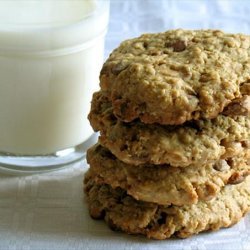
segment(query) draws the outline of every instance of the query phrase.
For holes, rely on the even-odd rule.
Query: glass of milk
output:
[[[100,69],[103,62],[104,44],[104,37],[108,26],[109,6],[109,0],[20,0],[16,1],[0,0],[0,7],[0,137],[0,167],[22,171],[32,171],[53,169],[71,163],[80,159],[84,156],[84,148],[89,141],[93,132],[87,119],[92,94],[98,87],[99,82],[98,78]]]

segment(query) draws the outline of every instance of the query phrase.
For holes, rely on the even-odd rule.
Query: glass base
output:
[[[55,170],[69,166],[69,165],[82,159],[86,156],[87,149],[97,141],[97,135],[93,134],[90,138],[83,143],[75,147],[62,150],[50,155],[38,156],[19,156],[8,154],[0,154],[0,172],[11,174],[19,174],[36,173]]]

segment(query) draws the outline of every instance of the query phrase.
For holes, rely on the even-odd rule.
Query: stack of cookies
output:
[[[228,227],[239,221],[250,209],[250,165],[250,36],[228,34],[215,30],[173,30],[164,33],[143,35],[138,38],[125,41],[113,51],[103,66],[100,76],[101,90],[94,94],[89,119],[94,130],[100,132],[99,142],[88,150],[87,158],[90,168],[85,177],[85,188],[90,214],[93,218],[105,220],[111,228],[133,234],[142,234],[155,239],[165,239],[174,235],[183,238],[207,230],[216,230],[222,227]]]

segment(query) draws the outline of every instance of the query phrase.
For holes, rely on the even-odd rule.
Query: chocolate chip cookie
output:
[[[100,131],[100,136],[99,140],[102,145],[106,147],[118,158],[126,163],[135,165],[144,164],[169,164],[176,167],[187,167],[193,165],[202,165],[222,159],[240,156],[243,149],[250,148],[250,116],[242,115],[236,115],[236,106],[231,109],[231,113],[227,108],[227,115],[222,114],[211,120],[200,120],[187,122],[182,125],[172,125],[144,124],[137,120],[129,123],[122,122],[113,115],[113,109],[112,104],[108,99],[107,92],[99,91],[94,94],[92,100],[91,111],[89,115],[89,119],[92,126],[96,131]]]
[[[93,95],[89,120],[94,130],[100,132],[99,142],[87,151],[87,161],[91,165],[85,177],[85,189],[91,217],[105,220],[111,228],[133,234],[142,234],[155,239],[164,239],[174,236],[184,238],[208,230],[216,230],[222,227],[228,227],[239,221],[250,209],[250,40],[250,36],[239,34],[229,34],[216,30],[183,30],[179,29],[155,34],[145,34],[137,38],[125,41],[116,49],[112,53],[104,64],[100,74],[100,90]]]
[[[235,184],[244,181],[245,177],[250,174],[250,148],[248,151],[248,158],[233,158],[226,160],[220,160],[213,164],[208,164],[202,167],[198,166],[183,168],[178,168],[167,165],[143,165],[137,166],[126,164],[119,160],[105,148],[97,144],[87,151],[87,161],[90,166],[90,171],[96,182],[109,184],[113,188],[120,187],[126,190],[129,195],[133,196],[136,200],[140,200],[164,205],[168,205],[172,204],[181,206],[181,205],[197,203],[200,200],[209,200],[215,197],[222,188],[228,184]]]
[[[120,230],[130,234],[141,234],[145,235],[149,238],[158,239],[165,239],[174,236],[185,238],[203,231],[212,230],[217,230],[223,227],[228,227],[238,222],[250,209],[250,179],[248,178],[240,184],[234,185],[227,185],[222,190],[215,198],[209,201],[200,201],[196,204],[181,206],[164,206],[153,203],[140,201],[136,200],[125,192],[127,191],[120,188],[113,189],[108,184],[99,184],[95,183],[89,172],[85,179],[85,190],[88,202],[90,215],[96,219],[104,219],[111,228],[115,230]]]
[[[210,119],[214,118],[233,102],[245,95],[250,95],[250,36],[241,34],[229,34],[216,30],[183,30],[179,29],[167,31],[163,33],[145,34],[139,37],[122,42],[120,46],[112,52],[110,56],[104,64],[100,76],[100,83],[102,90],[106,91],[114,109],[115,116],[126,122],[130,122],[138,118],[144,123],[155,123],[175,125],[194,119]]]

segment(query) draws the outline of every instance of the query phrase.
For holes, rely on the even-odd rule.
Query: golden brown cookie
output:
[[[102,145],[106,147],[118,158],[126,163],[135,165],[144,164],[162,164],[167,163],[172,166],[181,167],[186,167],[192,165],[202,165],[219,160],[240,155],[243,149],[250,148],[250,116],[235,116],[235,108],[231,108],[231,113],[227,110],[228,115],[220,115],[212,120],[205,120],[191,121],[179,126],[152,124],[144,124],[138,121],[139,120],[129,123],[125,123],[117,119],[113,114],[113,108],[107,96],[107,92],[99,91],[94,94],[92,100],[91,111],[89,115],[89,119],[92,126],[96,131],[100,131],[100,136],[99,140]]]
[[[205,118],[210,119],[215,118],[228,105],[244,95],[250,95],[250,36],[239,34],[227,34],[217,30],[197,30],[193,31],[180,29],[154,34],[145,34],[137,38],[122,42],[120,46],[112,52],[110,56],[103,66],[100,77],[101,88],[109,93],[109,98],[112,102],[115,116],[129,123],[138,117],[143,123],[181,124],[188,120]]]
[[[250,165],[245,158],[234,158],[226,160],[220,160],[213,164],[208,164],[204,166],[195,166],[184,168],[178,168],[167,165],[144,165],[136,166],[123,163],[119,160],[106,149],[97,144],[87,151],[87,161],[90,166],[90,171],[96,182],[109,184],[113,188],[120,187],[126,190],[128,194],[139,200],[165,205],[181,205],[197,203],[200,200],[209,200],[215,197],[217,194],[225,185],[238,183],[244,181],[245,177],[250,174]],[[248,160],[250,160],[250,150],[248,150]]]
[[[104,219],[111,228],[115,230],[120,230],[130,234],[140,234],[145,235],[149,238],[160,239],[165,239],[174,236],[185,238],[203,231],[212,230],[217,230],[223,227],[228,227],[238,222],[250,209],[250,177],[240,184],[234,185],[226,185],[223,189],[215,198],[209,201],[200,201],[196,204],[181,206],[164,206],[153,203],[138,201],[126,193],[126,191],[119,188],[113,189],[108,184],[96,184],[88,172],[85,179],[85,190],[88,202],[90,215],[96,219]]]

